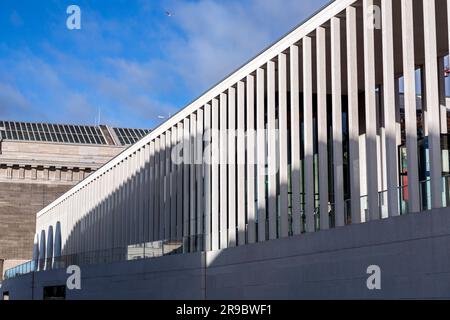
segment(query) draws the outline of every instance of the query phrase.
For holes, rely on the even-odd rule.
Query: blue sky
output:
[[[176,112],[213,85],[284,34],[329,1],[319,0],[108,0],[57,1],[53,0],[2,0],[0,6],[0,120],[38,121],[66,123],[95,124],[100,109],[101,123],[117,126],[151,128],[163,121],[157,116],[167,116]],[[82,30],[67,30],[66,25],[66,8],[72,4],[78,5],[82,11]],[[165,11],[171,11],[172,17],[166,16]]]

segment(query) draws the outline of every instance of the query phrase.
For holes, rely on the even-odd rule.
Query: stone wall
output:
[[[36,219],[35,213],[53,201],[64,193],[72,186],[69,185],[49,184],[13,183],[3,182],[0,185],[0,258],[5,259],[15,259],[22,260],[31,259],[35,231]]]
[[[0,145],[0,260],[11,260],[18,261],[31,259],[36,223],[36,213],[65,193],[73,186],[121,152],[125,147],[118,146],[76,145],[53,143],[42,143],[19,141],[2,141]],[[5,270],[0,267],[0,280]],[[9,264],[5,263],[4,268]]]

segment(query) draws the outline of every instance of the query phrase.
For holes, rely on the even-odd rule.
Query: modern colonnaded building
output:
[[[88,255],[95,260],[106,259],[102,253],[124,260],[169,253],[219,252],[230,259],[234,252],[247,252],[247,256],[262,254],[264,246],[271,248],[274,256],[297,250],[321,250],[319,246],[337,246],[348,240],[354,248],[372,241],[390,241],[407,234],[421,233],[421,229],[410,226],[421,217],[431,217],[431,212],[446,212],[449,201],[449,169],[446,71],[448,67],[450,0],[338,0],[329,4],[277,42],[205,93],[148,135],[94,173],[37,214],[37,241],[40,245],[40,258],[65,256]],[[353,253],[350,257],[336,247],[332,257],[309,274],[313,277],[343,257],[349,261],[363,253]],[[242,297],[224,285],[217,297]],[[407,251],[392,251],[392,261]],[[266,280],[284,276],[282,272],[277,275],[268,273]],[[299,297],[299,284],[293,292],[287,297]],[[274,251],[277,242],[286,246]],[[415,259],[413,253],[403,260]],[[220,261],[217,253],[212,260]],[[45,249],[45,243],[55,248]]]

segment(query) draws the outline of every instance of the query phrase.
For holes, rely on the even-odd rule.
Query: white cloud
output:
[[[182,35],[174,36],[167,46],[169,59],[176,63],[176,70],[195,91],[206,89],[237,68],[294,27],[328,1],[324,0],[317,1],[301,0],[258,0],[236,1],[203,0],[199,1],[173,1],[172,6],[175,13],[171,18],[180,30]]]
[[[5,118],[12,116],[17,113],[30,112],[32,105],[22,93],[18,90],[9,84],[4,83],[0,83],[0,117]]]

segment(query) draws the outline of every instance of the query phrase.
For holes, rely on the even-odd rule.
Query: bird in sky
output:
[[[165,13],[168,17],[172,17],[173,16],[172,12],[168,11],[165,12]]]

